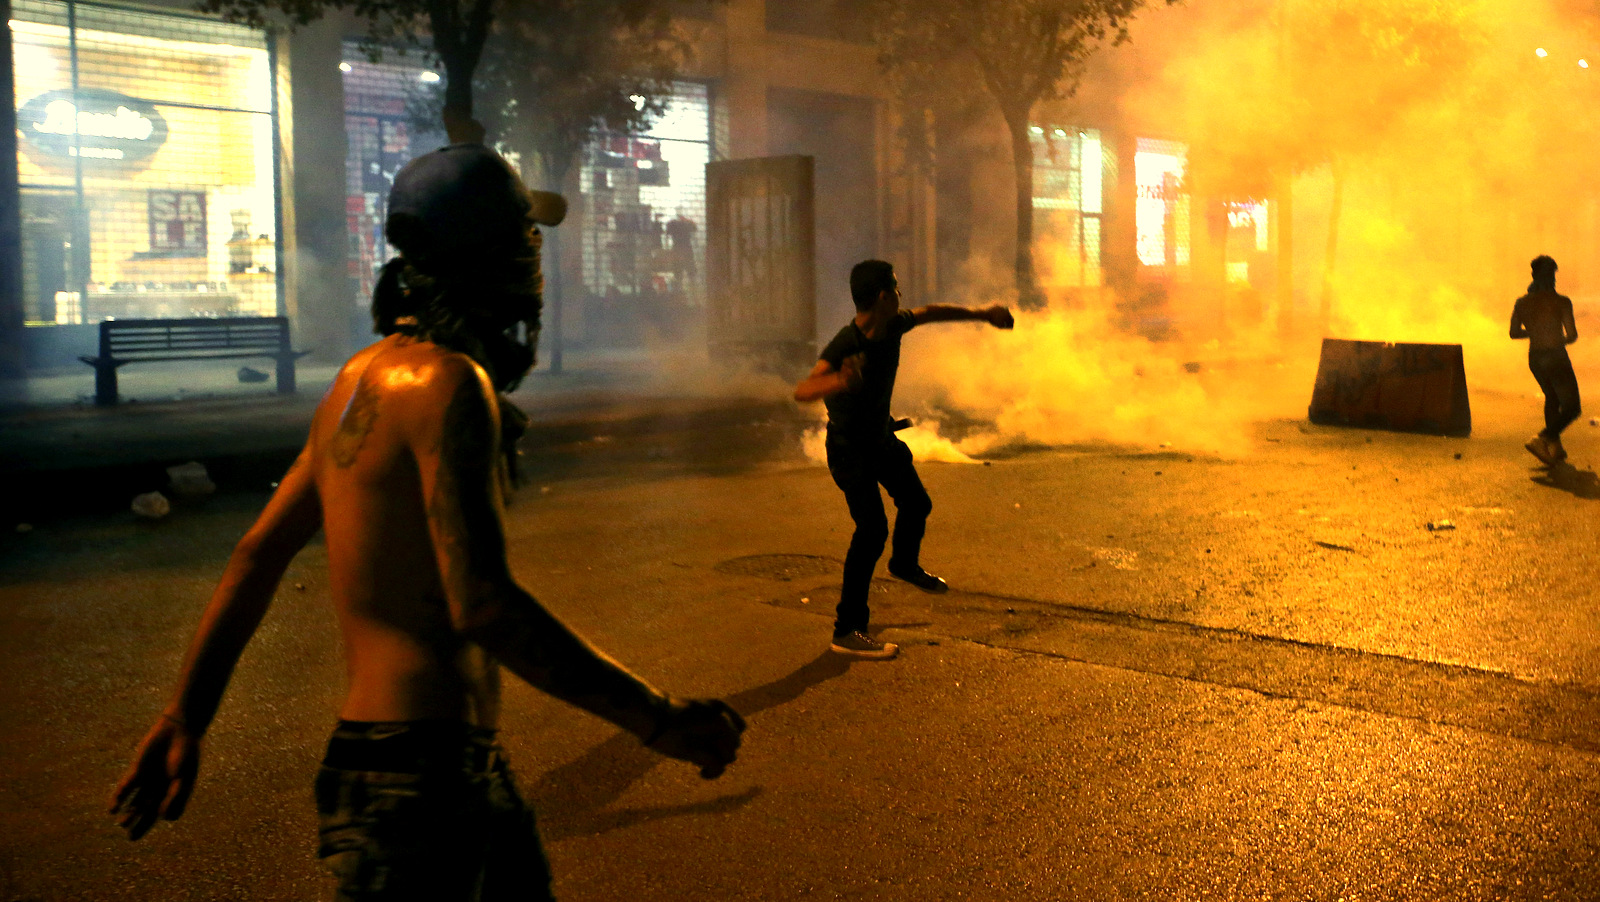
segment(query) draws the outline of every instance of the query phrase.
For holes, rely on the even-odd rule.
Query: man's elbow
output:
[[[489,579],[455,593],[448,603],[451,628],[460,636],[481,645],[490,645],[509,632],[514,632],[512,625],[518,609],[517,598],[526,594],[510,579],[502,581]]]
[[[489,596],[462,603],[453,603],[449,605],[451,628],[458,635],[478,645],[492,645],[496,637],[504,634],[509,612],[509,608],[501,598]]]

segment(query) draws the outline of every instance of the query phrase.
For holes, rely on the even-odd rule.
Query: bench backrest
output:
[[[100,356],[104,358],[127,359],[172,359],[257,353],[269,355],[290,352],[289,326],[287,317],[228,317],[224,318],[137,319],[106,320],[100,323]]]

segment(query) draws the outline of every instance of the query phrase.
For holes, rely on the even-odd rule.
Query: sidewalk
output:
[[[165,467],[190,461],[204,462],[220,488],[257,490],[276,480],[304,443],[314,410],[338,371],[335,365],[301,365],[295,395],[277,395],[274,382],[238,383],[237,367],[224,362],[150,364],[127,368],[121,375],[121,404],[107,408],[94,406],[92,372],[57,371],[0,382],[0,477],[7,487],[0,495],[0,513],[23,523],[49,512],[124,507],[134,493],[159,489],[166,483]],[[535,369],[511,397],[534,421],[523,448],[579,441],[598,433],[623,434],[680,428],[686,420],[722,412],[762,417],[786,403],[772,385],[754,385],[748,392],[698,373],[694,378],[662,376],[659,365],[643,352],[568,354],[562,374]]]

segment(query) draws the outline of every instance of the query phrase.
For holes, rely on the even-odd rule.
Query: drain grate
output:
[[[827,557],[801,554],[763,554],[740,557],[719,563],[714,569],[724,574],[759,577],[783,581],[838,573],[843,563]]]

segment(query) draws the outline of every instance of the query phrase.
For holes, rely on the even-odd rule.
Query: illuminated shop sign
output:
[[[150,157],[164,142],[168,134],[168,124],[151,103],[108,90],[84,89],[74,92],[69,89],[48,92],[33,98],[17,111],[17,125],[31,147],[49,156],[68,159],[81,154],[83,158],[122,162],[137,161]]]

